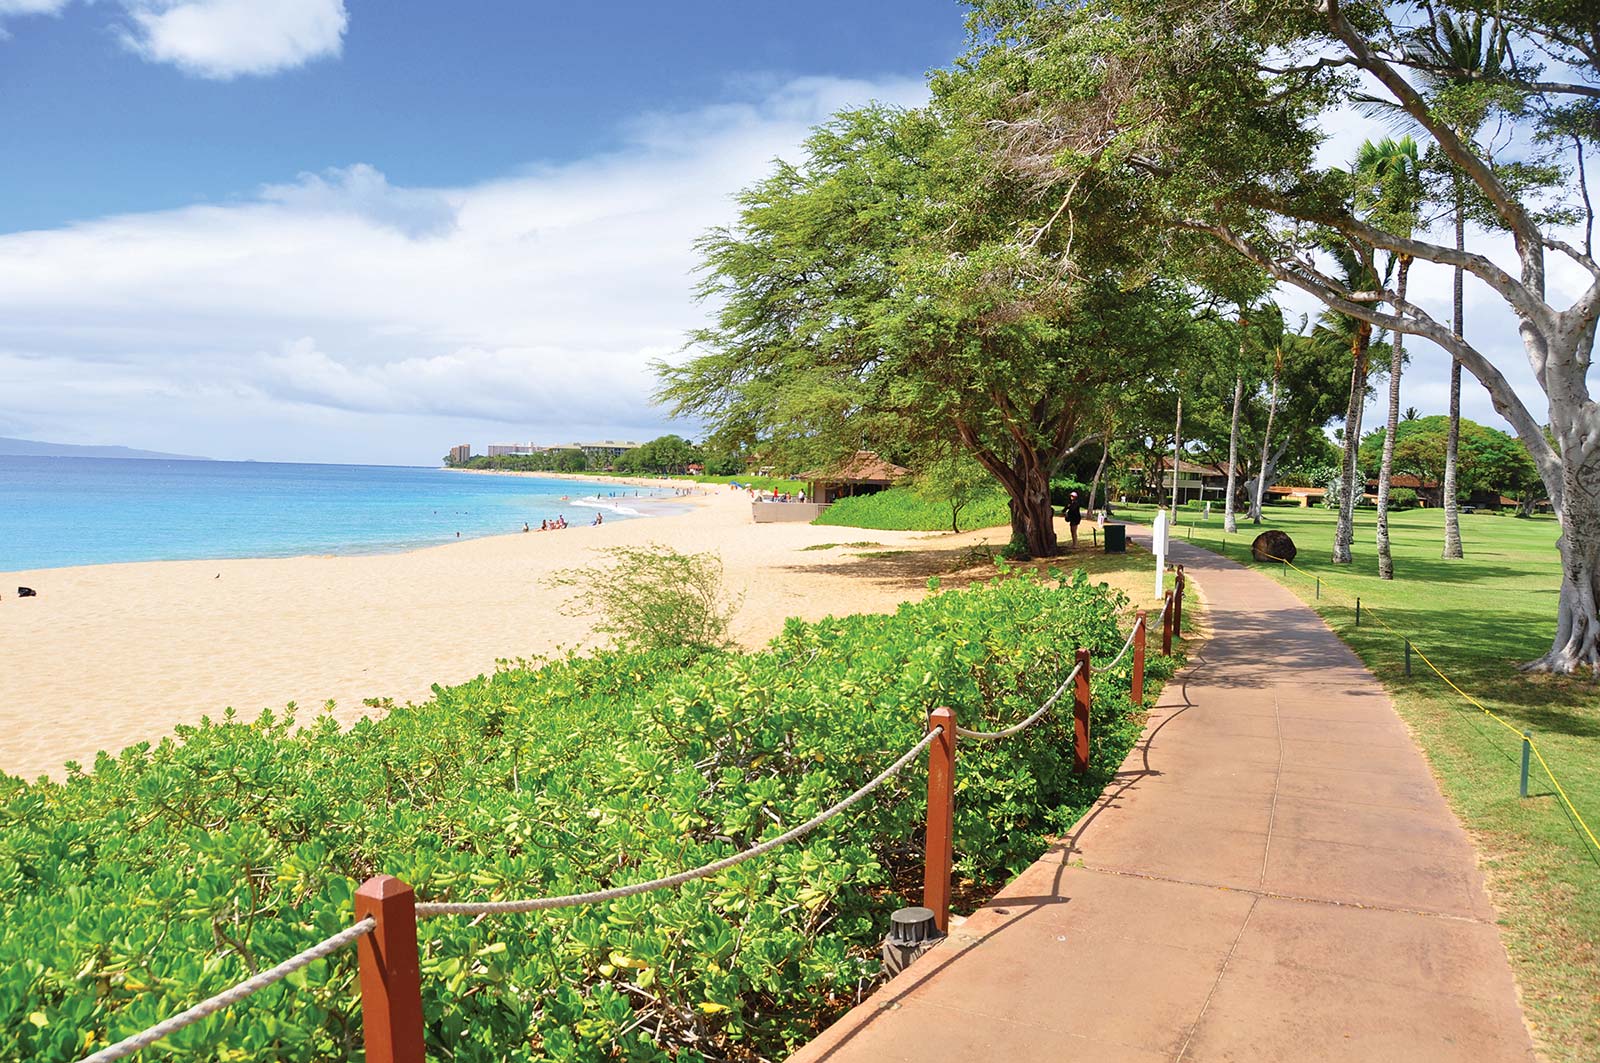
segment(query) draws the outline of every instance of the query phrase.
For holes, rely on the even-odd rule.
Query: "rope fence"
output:
[[[986,741],[1009,738],[1031,727],[1050,712],[1069,688],[1074,688],[1073,772],[1087,772],[1090,753],[1090,650],[1079,647],[1073,669],[1050,697],[1024,720],[999,732],[978,732],[958,726],[953,709],[942,707],[930,714],[927,733],[868,782],[804,822],[772,838],[702,866],[647,881],[578,894],[483,902],[417,902],[410,886],[384,874],[369,879],[355,892],[356,922],[282,962],[144,1030],[84,1057],[79,1063],[113,1063],[158,1043],[164,1038],[225,1009],[352,944],[357,944],[364,1041],[368,1063],[420,1063],[424,1056],[417,919],[450,915],[473,916],[522,913],[600,903],[674,887],[718,874],[802,838],[870,796],[926,750],[929,754],[924,864],[924,902],[941,934],[948,930],[953,863],[954,755],[957,736]],[[1141,610],[1119,652],[1105,668],[1115,668],[1131,649],[1134,655],[1130,694],[1136,706],[1143,703],[1147,614]],[[1164,653],[1169,655],[1172,632],[1181,615],[1185,578],[1179,565],[1176,587],[1166,595],[1161,614]]]
[[[997,740],[1011,737],[1026,730],[1049,713],[1066,689],[1074,683],[1083,670],[1080,664],[1075,666],[1069,675],[1041,706],[1023,720],[1002,730],[993,732],[984,732],[958,727],[957,732],[961,737],[979,740]]]
[[[350,945],[376,928],[376,920],[365,918],[269,969],[251,977],[147,1029],[98,1051],[83,1059],[81,1063],[108,1063],[128,1057],[172,1034],[223,1010],[285,978],[289,975]]]
[[[414,905],[417,916],[509,914],[601,903],[657,890],[672,888],[719,873],[769,852],[806,835],[859,802],[901,771],[905,766],[943,733],[942,728],[937,726],[874,778],[843,799],[787,832],[728,857],[690,870],[644,882],[598,891],[562,896],[509,901],[421,903]]]

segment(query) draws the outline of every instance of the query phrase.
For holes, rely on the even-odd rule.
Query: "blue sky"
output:
[[[600,6],[543,2],[352,0],[336,55],[325,52],[275,74],[197,75],[194,67],[152,59],[128,42],[141,4],[67,2],[54,16],[4,16],[8,0],[0,0],[0,23],[11,35],[0,54],[0,135],[10,164],[0,169],[0,231],[46,227],[105,214],[226,201],[301,173],[364,162],[401,186],[454,186],[508,173],[535,161],[561,162],[616,148],[623,128],[644,110],[674,111],[759,95],[776,82],[801,75],[852,78],[915,77],[955,56],[962,42],[961,9],[953,0],[810,0],[806,3],[617,0]],[[14,9],[53,4],[57,0],[9,0]],[[267,1],[256,6],[295,6],[300,0]]]
[[[694,434],[650,403],[652,359],[674,358],[707,311],[693,300],[696,236],[733,218],[732,196],[795,151],[809,128],[839,109],[875,100],[913,106],[927,98],[923,74],[960,53],[965,9],[950,0],[557,4],[533,2],[370,0],[0,0],[0,436],[124,445],[226,458],[433,464],[451,444],[649,437],[670,429]],[[1475,285],[1467,330],[1541,409],[1505,305]],[[1447,359],[1418,343],[1404,400],[1430,413],[1444,409]],[[1449,274],[1418,265],[1411,296],[1436,315],[1448,315]],[[1329,126],[1328,158],[1344,159],[1370,130],[1350,115]],[[1467,383],[1466,415],[1499,424],[1480,387]],[[1551,278],[1559,299],[1580,282],[1576,275]]]

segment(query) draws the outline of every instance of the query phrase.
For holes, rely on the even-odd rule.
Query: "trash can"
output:
[[[1104,551],[1108,553],[1122,553],[1126,551],[1126,525],[1121,523],[1108,523],[1103,526],[1104,538]]]

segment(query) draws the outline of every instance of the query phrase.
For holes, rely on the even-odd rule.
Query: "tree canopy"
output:
[[[1010,496],[1014,537],[1034,555],[1056,552],[1048,481],[1066,459],[1098,434],[1121,399],[1165,374],[1194,339],[1193,295],[1155,272],[1149,247],[1138,243],[1116,189],[1089,190],[1082,212],[1057,210],[997,166],[985,124],[951,82],[928,109],[904,110],[876,107],[839,114],[808,139],[802,163],[780,163],[771,176],[741,194],[738,224],[709,233],[700,244],[707,271],[701,294],[719,306],[715,324],[692,336],[697,354],[681,366],[661,366],[663,396],[679,412],[704,416],[720,434],[754,441],[797,464],[824,463],[854,449],[927,450],[942,442],[958,446],[997,480]]]

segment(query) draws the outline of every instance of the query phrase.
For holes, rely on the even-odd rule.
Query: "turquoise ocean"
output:
[[[525,521],[536,530],[542,520],[564,515],[575,535],[600,512],[608,522],[676,511],[671,492],[623,485],[618,482],[469,474],[433,468],[248,462],[0,456],[0,572],[115,562],[387,552],[521,530]]]

